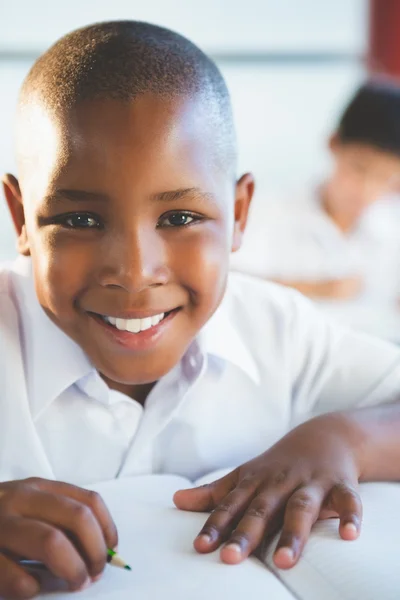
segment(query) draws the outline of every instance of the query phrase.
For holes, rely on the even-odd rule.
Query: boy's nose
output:
[[[163,242],[156,231],[142,231],[136,232],[130,232],[125,235],[115,235],[106,243],[101,257],[102,263],[99,274],[99,283],[105,287],[115,287],[122,288],[130,293],[137,293],[149,287],[166,284],[169,278],[169,270],[166,259],[166,254]]]

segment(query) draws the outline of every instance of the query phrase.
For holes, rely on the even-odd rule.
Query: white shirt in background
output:
[[[353,231],[344,234],[322,208],[317,190],[310,188],[309,192],[282,199],[268,198],[264,203],[259,197],[253,207],[242,249],[232,256],[232,269],[275,280],[314,282],[357,277],[363,280],[363,288],[358,296],[348,301],[333,302],[321,301],[320,305],[349,324],[353,321],[358,327],[380,334],[379,323],[370,323],[370,319],[390,319],[398,312],[400,293],[400,215],[398,198],[388,198],[373,205],[365,214]],[[392,320],[400,335],[400,312],[397,319],[395,315]],[[391,329],[388,323],[386,329]]]
[[[392,401],[400,396],[400,351],[396,346],[332,325],[302,296],[288,289],[232,273],[223,303],[175,368],[154,387],[143,406],[121,393],[109,389],[81,349],[50,320],[39,305],[34,290],[29,259],[19,258],[13,266],[0,269],[0,481],[36,476],[61,480],[81,485],[132,475],[151,473],[175,473],[194,479],[219,468],[233,467],[262,453],[293,426],[313,414]]]

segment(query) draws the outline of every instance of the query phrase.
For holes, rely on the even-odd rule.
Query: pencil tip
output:
[[[130,570],[132,570],[130,566],[128,565],[127,565],[123,568],[126,570],[132,571]]]

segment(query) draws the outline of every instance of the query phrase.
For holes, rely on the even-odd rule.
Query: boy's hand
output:
[[[89,584],[91,579],[101,574],[106,564],[107,548],[114,548],[117,544],[117,531],[112,519],[102,499],[95,493],[64,483],[33,478],[24,480],[0,483],[0,597],[11,598],[30,598],[40,591],[38,582],[21,567],[17,561],[23,558],[43,562],[52,574],[68,583],[71,590],[76,590]]]
[[[192,489],[178,491],[173,498],[177,507],[184,510],[213,512],[193,544],[198,552],[211,552],[223,544],[221,559],[227,563],[235,564],[247,557],[267,539],[282,528],[274,559],[276,566],[280,568],[290,568],[297,562],[316,519],[340,516],[339,533],[344,540],[353,540],[359,535],[362,513],[361,501],[357,491],[360,468],[357,463],[355,447],[358,441],[343,416],[331,414],[316,418],[297,427],[266,452],[238,468],[228,475],[210,484]]]

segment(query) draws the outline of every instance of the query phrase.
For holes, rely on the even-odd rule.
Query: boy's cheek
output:
[[[193,287],[199,295],[205,300],[207,304],[218,304],[225,290],[228,273],[229,261],[229,254],[227,254],[225,248],[216,245],[211,246],[199,253],[196,261],[194,261],[192,269],[193,277]]]
[[[193,261],[198,263],[198,270],[211,276],[213,272],[216,276],[223,275],[228,270],[231,244],[231,236],[225,224],[214,222],[206,229],[193,246],[193,250],[191,253]]]
[[[35,285],[39,301],[43,307],[47,307],[52,312],[70,313],[73,309],[76,298],[78,298],[81,292],[87,285],[87,273],[90,273],[90,266],[84,256],[77,252],[67,252],[57,251],[53,248],[41,245],[32,249],[32,260],[34,273]]]

